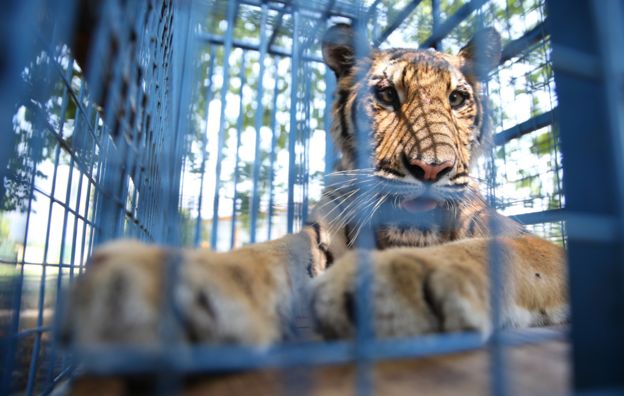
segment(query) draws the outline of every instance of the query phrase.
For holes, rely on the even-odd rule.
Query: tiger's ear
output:
[[[467,76],[475,79],[478,81],[482,81],[486,79],[489,72],[497,66],[500,60],[502,51],[500,34],[493,28],[487,28],[476,33],[466,46],[461,49],[458,54],[462,64],[462,72]]]
[[[327,30],[322,39],[322,52],[324,61],[335,73],[337,78],[339,78],[349,71],[353,67],[355,62],[354,49],[354,33],[352,27],[347,24],[341,23],[333,26]]]

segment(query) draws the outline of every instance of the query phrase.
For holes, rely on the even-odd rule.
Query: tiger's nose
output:
[[[453,166],[453,162],[449,161],[437,162],[430,162],[417,159],[406,161],[405,165],[410,174],[420,181],[427,182],[436,182],[442,178],[442,177],[450,172]]]

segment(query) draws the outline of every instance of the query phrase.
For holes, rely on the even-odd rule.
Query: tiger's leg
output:
[[[424,248],[397,248],[373,252],[369,256],[374,269],[373,293],[374,309],[374,328],[379,337],[409,336],[444,331],[476,330],[486,335],[491,331],[489,312],[489,287],[488,266],[490,239],[468,239],[447,244]],[[504,250],[507,277],[501,289],[504,325],[519,327],[563,323],[567,317],[567,297],[563,249],[546,241],[533,236],[521,236],[513,238],[499,238],[500,243]],[[355,332],[353,311],[356,287],[357,251],[344,256],[323,274],[313,281],[312,310],[320,330],[326,337],[349,337]]]
[[[318,247],[317,234],[313,227],[306,227],[303,231],[272,241],[253,245],[224,253],[217,253],[204,250],[172,250],[128,240],[109,243],[98,249],[91,258],[92,266],[76,283],[72,291],[64,328],[69,340],[82,345],[109,342],[152,344],[159,342],[168,311],[167,290],[170,290],[173,317],[185,340],[189,342],[230,342],[246,344],[266,344],[279,340],[285,332],[285,326],[298,302],[303,299],[310,279],[307,272],[325,257]],[[177,265],[172,272],[170,265]]]

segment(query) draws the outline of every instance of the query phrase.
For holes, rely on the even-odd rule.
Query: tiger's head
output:
[[[335,144],[341,153],[338,171],[357,171],[357,161],[362,125],[370,128],[369,133],[372,172],[377,177],[395,184],[408,198],[399,203],[405,208],[417,211],[425,211],[434,208],[445,196],[468,188],[471,182],[469,173],[486,138],[487,123],[480,94],[480,83],[491,69],[498,64],[501,53],[500,35],[493,29],[482,30],[456,55],[445,54],[432,49],[424,50],[398,48],[370,51],[368,56],[356,61],[353,30],[349,25],[339,24],[329,29],[324,36],[322,46],[324,61],[336,74],[337,84],[331,133]],[[422,198],[426,192],[432,193],[433,198]],[[362,116],[366,122],[358,122]]]
[[[480,83],[499,62],[501,53],[500,35],[493,28],[479,31],[456,56],[432,50],[396,48],[384,50],[371,50],[367,57],[357,60],[355,55],[354,32],[348,24],[338,24],[329,29],[323,38],[322,47],[324,61],[336,74],[337,82],[331,132],[333,140],[341,155],[336,174],[365,176],[375,180],[375,186],[384,185],[386,193],[374,192],[375,199],[370,199],[358,206],[363,208],[367,205],[375,211],[384,204],[402,212],[418,213],[422,216],[436,212],[446,219],[457,214],[467,193],[478,193],[478,188],[469,173],[488,134],[488,125],[480,92]],[[411,236],[397,237],[387,246],[425,244],[430,242],[417,242]],[[359,150],[364,147],[370,155],[370,168],[358,166]],[[386,234],[403,235],[406,227],[386,227]],[[340,224],[356,223],[361,214],[354,213],[350,218],[341,219]],[[341,185],[338,190],[336,202],[349,190]],[[412,230],[429,231],[432,227],[408,227]],[[361,136],[370,144],[363,147]]]

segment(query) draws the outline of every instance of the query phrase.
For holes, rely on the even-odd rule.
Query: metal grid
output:
[[[590,318],[595,326],[611,327],[600,348],[612,359],[600,365],[581,319],[573,322],[577,389],[622,386],[617,367],[600,376],[596,371],[623,356],[617,334],[624,326],[606,315],[621,301],[621,278],[611,279],[613,292],[604,297],[605,307],[592,315],[582,296],[591,291],[581,285],[580,277],[602,280],[610,271],[583,272],[588,237],[616,256],[605,256],[612,274],[622,274],[617,262],[622,212],[606,205],[603,217],[587,216],[585,212],[599,213],[569,177],[565,201],[562,192],[562,170],[558,127],[551,125],[558,114],[565,114],[560,133],[570,141],[563,151],[573,164],[585,162],[571,143],[580,129],[572,121],[581,104],[557,107],[550,56],[550,36],[542,1],[524,2],[522,12],[511,17],[516,2],[489,1],[370,1],[365,4],[331,0],[308,2],[212,1],[175,3],[157,0],[146,2],[107,2],[92,39],[92,55],[83,74],[64,45],[72,27],[54,36],[39,35],[27,53],[6,47],[9,53],[21,53],[22,62],[7,70],[19,71],[41,51],[48,51],[38,82],[18,88],[21,106],[33,114],[32,131],[12,132],[24,139],[26,179],[22,249],[11,259],[3,259],[3,267],[19,269],[15,275],[2,277],[14,292],[1,294],[14,299],[2,302],[13,316],[6,322],[3,390],[24,385],[27,393],[46,393],[71,370],[70,361],[46,338],[53,326],[46,322],[46,307],[57,308],[62,300],[57,292],[81,270],[93,244],[124,235],[166,243],[212,247],[223,250],[298,230],[321,188],[322,172],[331,170],[334,154],[324,131],[328,129],[328,105],[335,82],[320,61],[318,39],[332,18],[348,18],[379,47],[405,42],[452,51],[467,31],[496,23],[506,40],[501,67],[492,75],[487,88],[493,101],[495,126],[494,147],[479,169],[491,204],[529,226],[540,235],[571,244],[572,303],[577,318]],[[190,350],[136,351],[123,350],[81,351],[86,371],[98,374],[159,372],[165,367],[174,375],[218,370],[358,361],[358,394],[371,393],[370,363],[380,359],[458,352],[485,346],[477,334],[451,334],[393,341],[369,340],[370,313],[358,304],[359,333],[355,341],[276,346],[264,352],[242,347],[194,347]],[[618,43],[609,35],[623,19],[617,2],[596,3],[594,11],[578,6],[578,19],[584,11],[609,24],[601,34],[602,56],[583,39],[579,47],[562,38],[569,30],[562,21],[567,2],[550,1],[553,36],[566,45],[555,50],[559,86],[578,88],[580,79],[603,73],[618,77],[624,62],[613,56]],[[504,346],[562,337],[557,331],[497,331],[492,338],[492,393],[506,394]],[[504,88],[524,84],[526,96],[541,90],[546,101],[524,113],[507,107]],[[35,276],[35,325],[24,322],[29,264],[39,269]],[[616,116],[605,129],[615,132],[603,148],[615,147],[614,159],[622,159],[619,141],[622,129]],[[27,337],[35,337],[27,371],[19,367],[18,350]],[[547,157],[550,165],[531,174],[517,171],[531,153],[535,162]],[[4,94],[1,110],[21,118],[15,99]],[[29,260],[37,231],[44,236],[43,255]],[[32,227],[42,202],[46,227]],[[37,6],[35,1],[14,7],[18,16]],[[17,368],[28,374],[24,381],[10,377]],[[607,91],[611,103],[622,103],[618,92]],[[61,98],[47,107],[37,106],[49,98]],[[589,356],[593,370],[577,362]],[[365,302],[368,297],[365,287],[357,297]],[[621,187],[622,177],[614,166],[615,179]],[[612,192],[596,191],[598,201]],[[575,201],[572,214],[562,209]],[[14,87],[15,82],[2,80],[3,86]],[[505,10],[503,21],[495,10]],[[413,21],[425,21],[416,30]],[[2,160],[19,158],[9,153]],[[518,30],[518,18],[526,24]],[[2,176],[16,178],[15,171]],[[603,98],[596,88],[591,94]],[[572,172],[585,175],[572,165]],[[41,175],[46,169],[51,181]]]
[[[27,21],[26,15],[40,15],[38,30],[18,28],[13,33],[24,33],[20,50],[27,53],[16,67],[20,71],[12,76],[10,95],[1,109],[12,109],[10,128],[4,125],[2,145],[11,151],[2,157],[3,179],[0,213],[3,224],[1,261],[2,293],[2,394],[23,390],[28,394],[45,394],[71,371],[71,359],[60,351],[52,335],[54,327],[53,312],[59,312],[63,302],[62,290],[85,269],[85,262],[94,245],[121,235],[147,240],[164,242],[173,231],[171,224],[175,225],[180,154],[175,132],[177,119],[173,89],[172,40],[174,28],[173,7],[170,1],[108,2],[95,16],[89,13],[93,3],[32,1],[14,5],[15,14],[6,17]],[[74,58],[82,55],[80,46],[89,44],[92,49],[91,58],[82,57],[80,66]],[[74,25],[73,16],[79,13],[85,19]]]

